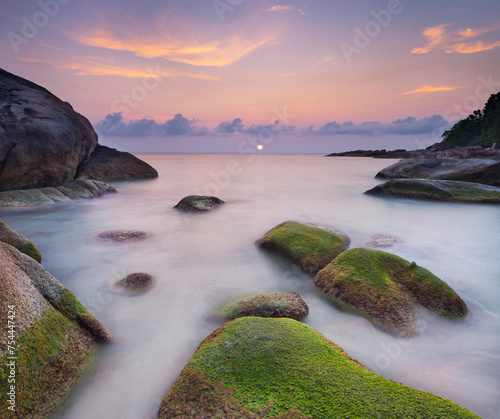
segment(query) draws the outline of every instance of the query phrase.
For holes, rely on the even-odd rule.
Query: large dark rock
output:
[[[102,325],[89,313],[69,290],[63,286],[37,262],[8,244],[0,242],[0,302],[1,314],[4,324],[0,338],[0,392],[4,396],[2,402],[2,417],[17,418],[46,418],[53,417],[69,398],[80,380],[91,368],[96,356],[99,342],[111,341],[111,337]],[[8,410],[7,394],[15,385],[15,412]],[[13,339],[9,337],[7,326],[8,319],[15,324]]]
[[[11,190],[60,185],[74,180],[81,164],[91,155],[98,143],[97,135],[89,121],[83,116],[73,110],[70,104],[61,100],[44,88],[29,81],[0,69],[0,190]]]
[[[202,212],[209,211],[218,207],[225,203],[223,200],[217,197],[211,196],[205,196],[191,195],[182,199],[174,208],[186,212]]]
[[[314,285],[329,298],[339,305],[363,314],[376,324],[403,335],[410,335],[416,332],[416,317],[415,302],[442,316],[451,319],[463,318],[468,312],[467,306],[460,297],[450,286],[426,269],[395,255],[381,251],[362,248],[355,248],[342,253],[315,276]]]
[[[157,171],[148,164],[129,153],[116,150],[105,146],[98,145],[88,160],[84,162],[77,174],[77,178],[87,178],[104,180],[109,181],[116,180],[143,179],[159,177]]]
[[[365,192],[366,194],[409,198],[412,199],[435,200],[439,201],[462,202],[481,203],[500,204],[500,188],[498,187],[469,182],[448,181],[444,180],[416,179],[392,179]]]
[[[236,419],[265,418],[290,419],[373,418],[478,418],[474,414],[452,402],[443,398],[405,386],[372,373],[351,357],[341,348],[308,326],[292,319],[280,318],[243,317],[226,324],[215,331],[204,340],[162,402],[158,414],[158,419],[183,418],[203,419],[212,418]]]
[[[99,146],[97,135],[89,121],[82,115],[74,111],[70,104],[61,100],[39,85],[0,69],[0,191],[59,186],[73,181],[77,178],[110,179],[124,179],[154,177],[158,174],[150,166],[129,154]]]
[[[267,250],[289,258],[299,265],[306,272],[311,273],[315,273],[323,268],[342,252],[346,250],[350,243],[350,238],[342,233],[336,230],[324,228],[313,224],[303,224],[293,221],[287,221],[278,225],[269,231],[255,243],[260,247]]]
[[[402,160],[384,169],[377,174],[376,178],[384,179],[407,178],[433,179],[442,180],[450,180],[479,183],[496,186],[500,186],[500,159],[454,159],[432,158],[414,158]]]

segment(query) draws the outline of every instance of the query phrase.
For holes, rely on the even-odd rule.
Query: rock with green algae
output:
[[[266,233],[256,244],[262,248],[282,255],[290,258],[299,265],[305,271],[309,273],[315,273],[323,268],[342,252],[346,250],[350,243],[350,238],[336,230],[324,228],[313,224],[303,224],[293,221],[287,221],[278,225]]]
[[[97,354],[99,343],[110,341],[111,337],[101,323],[91,316],[71,292],[63,286],[38,263],[8,244],[0,242],[0,307],[2,319],[9,319],[15,323],[14,339],[9,339],[6,320],[4,333],[0,334],[0,393],[6,395],[10,390],[11,385],[15,385],[15,412],[8,408],[13,406],[9,399],[3,396],[0,402],[0,411],[9,414],[8,418],[50,418],[64,405],[79,381],[91,368]],[[12,360],[15,364],[15,368],[9,367]],[[14,356],[15,360],[7,359]]]
[[[30,240],[24,236],[18,233],[13,230],[2,220],[0,220],[0,241],[8,244],[16,248],[23,253],[26,254],[34,259],[41,264],[42,257],[38,249],[34,243]]]
[[[412,199],[429,200],[452,202],[487,203],[488,204],[500,204],[500,187],[491,186],[472,182],[463,182],[447,180],[413,179],[392,179],[365,192],[366,194],[373,195],[400,197]]]
[[[184,197],[174,208],[182,211],[189,212],[195,211],[198,212],[210,211],[211,210],[217,208],[223,204],[225,204],[223,200],[217,197],[213,196],[209,196],[189,195],[191,196]]]
[[[365,368],[336,345],[308,326],[291,319],[276,319],[252,317],[245,317],[233,321],[219,328],[204,340],[164,399],[159,409],[158,418],[239,418],[321,419],[342,418],[403,418],[407,417],[424,418],[478,418],[474,414],[450,401],[431,394],[411,388],[376,375]]]
[[[460,297],[450,286],[426,269],[395,255],[383,251],[361,248],[355,248],[341,254],[315,276],[314,283],[319,290],[339,305],[360,312],[376,324],[402,334],[415,334],[417,316],[415,308],[415,302],[442,316],[451,319],[463,318],[467,313],[467,306]]]
[[[234,319],[245,316],[272,317],[276,318],[281,317],[292,318],[290,319],[301,320],[308,315],[309,308],[300,295],[294,292],[268,292],[264,293],[255,294],[245,297],[232,300],[223,305],[219,310],[218,314],[223,317],[230,319]]]

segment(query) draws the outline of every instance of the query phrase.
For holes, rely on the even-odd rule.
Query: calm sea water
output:
[[[62,419],[136,419],[155,418],[160,403],[201,341],[218,326],[209,318],[219,304],[230,298],[262,291],[297,291],[311,307],[305,322],[337,344],[371,370],[385,377],[452,400],[484,418],[500,419],[500,206],[436,203],[365,196],[363,192],[379,182],[372,177],[380,170],[395,161],[358,158],[328,158],[318,155],[142,154],[142,158],[154,166],[161,176],[156,180],[114,183],[119,192],[102,198],[21,210],[2,210],[0,215],[11,227],[32,239],[43,253],[43,265],[79,298],[116,338],[117,342],[102,349],[94,374],[79,389],[67,408],[61,414]],[[270,228],[285,220],[315,223],[340,229],[352,238],[351,248],[364,246],[371,234],[384,233],[396,236],[402,241],[388,250],[429,269],[451,285],[469,306],[470,315],[460,323],[443,320],[424,309],[420,309],[419,336],[409,339],[396,338],[376,328],[363,318],[337,309],[313,290],[312,277],[301,272],[290,263],[278,259],[256,248],[253,242]],[[120,296],[110,293],[109,284],[133,272],[148,272],[156,278],[156,286],[149,293],[134,297]],[[217,195],[227,202],[221,209],[205,214],[182,214],[172,208],[183,196],[200,193]],[[148,240],[132,243],[111,243],[100,240],[97,234],[111,230],[142,230],[152,235]]]

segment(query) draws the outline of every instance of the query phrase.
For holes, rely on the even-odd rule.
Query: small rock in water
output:
[[[174,208],[185,211],[208,211],[216,208],[225,203],[224,201],[217,197],[213,196],[207,196],[191,195],[182,199]]]
[[[374,234],[370,236],[370,240],[366,243],[367,246],[371,248],[379,248],[390,247],[402,241],[398,238],[387,234]]]
[[[115,290],[119,290],[124,292],[130,295],[136,295],[144,293],[152,287],[154,282],[154,277],[147,273],[140,272],[130,274],[115,283]]]
[[[106,232],[99,234],[99,238],[106,240],[120,242],[128,242],[142,240],[146,239],[149,235],[147,233],[140,231],[109,231],[111,232]]]

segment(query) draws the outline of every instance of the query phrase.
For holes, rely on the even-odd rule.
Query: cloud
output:
[[[216,128],[216,132],[221,133],[227,134],[231,134],[237,132],[242,132],[244,126],[242,123],[242,119],[240,118],[236,118],[231,122],[232,121],[227,121],[220,123],[218,127]]]
[[[449,86],[442,86],[436,87],[428,86],[424,86],[414,90],[406,92],[403,93],[403,95],[415,94],[426,93],[431,93],[439,91],[448,91],[458,89],[464,87],[462,86],[455,86],[457,87]]]
[[[426,41],[426,43],[423,47],[413,48],[410,53],[417,54],[424,54],[434,50],[443,51],[446,53],[458,53],[467,54],[491,50],[500,46],[499,33],[500,27],[496,26],[485,28],[475,29],[469,28],[454,30],[450,30],[450,23],[440,25],[424,29],[422,34]],[[476,39],[482,37],[490,33],[494,34],[495,38],[483,39]]]
[[[336,121],[329,122],[320,127],[316,130],[312,125],[302,132],[305,134],[312,135],[363,135],[372,136],[388,134],[397,134],[401,135],[416,134],[423,134],[432,132],[436,130],[445,129],[449,127],[450,123],[444,119],[440,114],[419,119],[410,116],[404,119],[398,119],[390,123],[386,124],[376,121],[368,121],[360,123],[355,123],[352,121],[348,121],[340,123]]]
[[[269,7],[271,8],[265,10],[265,12],[286,12],[295,11],[301,14],[301,15],[305,15],[308,13],[303,10],[291,5],[276,5],[276,6]]]
[[[158,123],[153,119],[144,118],[139,120],[131,120],[125,123],[121,112],[117,113],[109,114],[95,126],[96,131],[105,135],[128,137],[143,137],[150,136],[165,137],[193,135],[204,135],[208,133],[208,128],[198,126],[198,120],[194,119],[189,120],[181,114],[176,114],[173,118],[169,119],[162,123]]]
[[[296,127],[289,125],[282,124],[277,120],[272,123],[268,124],[253,124],[249,127],[241,131],[242,132],[251,135],[261,135],[263,136],[268,135],[271,133],[276,134],[280,133],[285,134],[292,134],[296,132]]]
[[[137,56],[147,58],[162,58],[181,63],[200,66],[224,67],[234,63],[255,50],[264,46],[272,44],[277,41],[277,36],[270,34],[266,34],[254,36],[246,36],[235,34],[210,41],[198,41],[190,37],[175,39],[169,36],[157,37],[157,36],[149,38],[142,35],[120,37],[109,31],[101,29],[90,33],[86,32],[73,34],[69,33],[69,37],[85,45],[110,50],[131,52]]]

